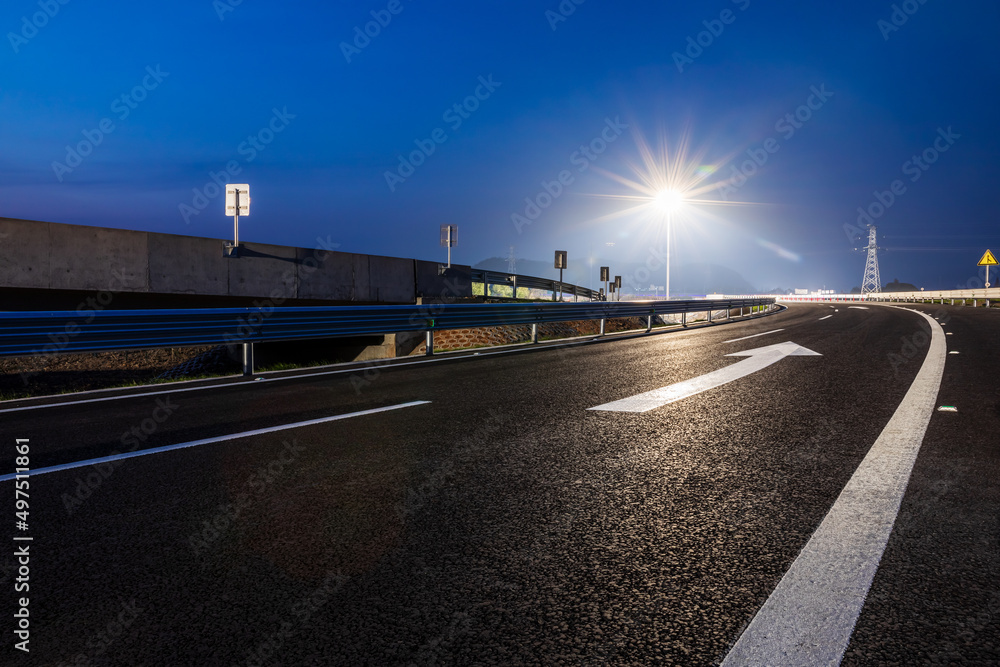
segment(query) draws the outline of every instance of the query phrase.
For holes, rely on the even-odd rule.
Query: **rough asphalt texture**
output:
[[[802,548],[895,410],[922,362],[924,349],[905,347],[929,330],[921,318],[896,308],[796,305],[778,315],[696,330],[523,353],[490,355],[281,381],[216,383],[208,390],[1,414],[5,439],[31,438],[32,468],[230,433],[420,400],[431,404],[135,459],[102,470],[80,468],[32,478],[31,656],[15,652],[8,619],[4,664],[153,665],[718,664]],[[1000,660],[999,437],[1000,312],[918,305],[947,319],[949,355],[939,402],[958,406],[959,412],[934,414],[894,531],[843,664],[997,664]],[[643,414],[592,412],[586,408],[694,377],[739,361],[724,354],[788,340],[824,355],[790,358],[728,385]],[[14,613],[12,548],[0,556],[4,617]],[[724,341],[778,328],[785,331],[734,343]],[[13,506],[13,486],[5,481],[0,488]],[[134,427],[143,437],[121,441]]]

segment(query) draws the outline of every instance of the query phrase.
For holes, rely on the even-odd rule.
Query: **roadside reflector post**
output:
[[[707,313],[707,319],[709,323],[713,323],[713,312],[710,308]]]
[[[426,331],[426,341],[425,345],[426,349],[425,352],[426,356],[432,356],[434,352],[434,335],[433,330],[430,329]]]
[[[253,343],[243,343],[242,370],[244,376],[252,375],[254,372],[253,347]]]
[[[654,316],[650,315],[647,318],[647,326],[646,333],[650,333],[653,325],[652,323],[653,321],[653,317]]]
[[[682,327],[687,327],[687,312],[684,312],[680,315],[682,315],[681,320]]]
[[[726,318],[727,320],[731,319],[731,310],[732,309],[728,308],[726,310]]]
[[[531,333],[531,342],[537,345],[538,341],[538,324],[533,322]]]
[[[604,336],[605,334],[606,320],[605,318],[601,318],[600,323],[600,329],[599,334],[600,336]]]

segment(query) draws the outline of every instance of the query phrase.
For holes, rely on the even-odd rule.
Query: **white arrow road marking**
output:
[[[819,318],[819,321],[822,321],[830,318],[834,316],[832,315],[829,315]]]
[[[215,437],[163,446],[81,461],[34,469],[29,472],[33,476],[81,467],[113,462],[120,460],[181,449],[277,432],[379,413],[431,403],[429,401],[418,400],[406,403],[298,422]],[[0,482],[14,480],[16,473],[0,475]]]
[[[779,344],[728,354],[724,356],[745,356],[749,358],[738,363],[709,373],[705,375],[623,399],[590,408],[596,411],[646,412],[728,383],[761,370],[788,356],[821,356],[820,354],[790,342]]]
[[[723,662],[722,667],[766,665],[770,667],[840,664],[889,538],[924,435],[935,408],[946,359],[945,337],[938,323],[923,313],[913,311],[927,319],[933,332],[925,360],[903,400],[827,515]]]
[[[757,337],[779,332],[784,331],[784,329],[778,329],[776,330],[768,331],[752,335],[726,341],[723,342],[724,344],[737,342]]]

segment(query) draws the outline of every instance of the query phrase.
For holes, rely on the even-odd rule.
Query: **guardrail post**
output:
[[[433,330],[427,330],[426,333],[425,352],[426,356],[432,356],[434,353],[434,334]]]
[[[512,277],[512,295],[515,300],[517,297],[517,276],[515,275],[513,276]]]
[[[727,320],[731,319],[731,310],[732,309],[728,308],[726,310],[726,318]]]
[[[253,343],[243,343],[242,370],[244,376],[252,375],[254,372]]]
[[[483,293],[484,298],[489,297],[489,279],[488,272],[484,272],[484,295]]]
[[[538,326],[537,322],[532,324],[531,342],[536,344],[538,341]]]

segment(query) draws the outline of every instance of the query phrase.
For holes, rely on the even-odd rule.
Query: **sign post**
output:
[[[248,216],[250,203],[249,188],[249,184],[226,184],[226,197],[225,206],[226,214],[234,216],[234,233],[233,256],[238,256],[239,241],[238,232],[238,223],[240,215]]]
[[[989,276],[990,266],[996,265],[1000,264],[996,258],[988,248],[979,262],[978,261],[978,266],[986,266],[986,274],[985,287],[990,288]]]
[[[608,283],[610,280],[610,271],[609,267],[605,266],[600,268],[600,279],[604,284],[604,290],[602,290],[602,298],[608,293]]]
[[[558,268],[560,273],[559,280],[558,298],[554,298],[554,300],[562,301],[563,270],[567,267],[567,251],[556,250],[554,260],[554,268]]]
[[[443,247],[447,247],[447,267],[451,269],[451,248],[455,246],[457,242],[457,225],[441,225],[440,228],[441,235],[440,240],[440,245]]]

